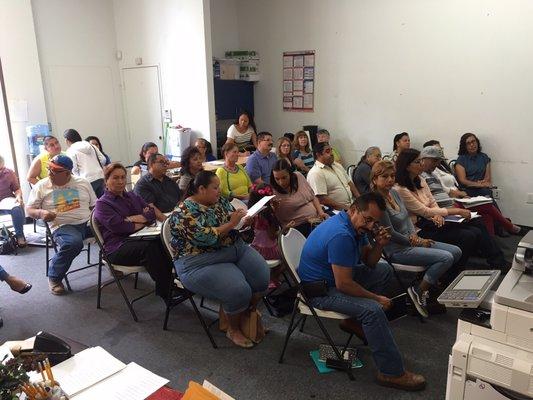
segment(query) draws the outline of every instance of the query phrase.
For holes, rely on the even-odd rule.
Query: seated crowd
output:
[[[25,215],[43,220],[48,224],[58,248],[50,263],[48,278],[51,292],[56,295],[65,294],[63,280],[73,261],[83,248],[84,239],[92,235],[88,223],[94,208],[94,218],[103,236],[103,250],[108,260],[124,266],[143,265],[155,283],[156,293],[167,303],[172,300],[173,270],[187,289],[220,303],[228,322],[227,337],[239,347],[250,348],[264,337],[264,331],[252,341],[241,330],[241,320],[256,307],[268,288],[278,283],[279,271],[270,270],[265,260],[281,259],[277,238],[280,232],[295,228],[306,237],[298,272],[302,282],[327,281],[327,294],[309,299],[315,308],[343,313],[351,318],[341,322],[341,328],[360,337],[370,348],[378,371],[377,382],[383,385],[409,390],[420,390],[426,385],[424,377],[406,370],[398,347],[395,342],[385,313],[392,305],[387,289],[393,276],[390,264],[382,261],[384,254],[391,262],[425,267],[424,276],[406,290],[418,313],[427,319],[440,289],[451,281],[472,256],[484,256],[490,268],[506,268],[506,261],[493,236],[498,229],[517,235],[522,230],[503,216],[494,202],[467,210],[453,199],[477,195],[491,195],[490,157],[481,152],[480,140],[471,133],[463,135],[454,172],[447,166],[439,141],[428,141],[421,151],[411,149],[409,135],[405,132],[395,136],[393,154],[384,157],[378,147],[368,147],[351,178],[343,167],[340,153],[330,143],[331,136],[327,130],[319,130],[312,150],[307,132],[297,132],[292,140],[286,137],[279,139],[274,153],[272,133],[257,132],[251,115],[244,112],[228,130],[226,143],[221,148],[224,164],[214,171],[204,170],[205,163],[215,159],[210,143],[202,138],[185,150],[179,163],[167,159],[153,142],[145,142],[130,174],[141,175],[132,192],[127,190],[127,168],[106,156],[98,138],[91,136],[84,141],[76,130],[70,129],[64,133],[68,148],[64,155],[56,138],[49,136],[44,141],[45,153],[33,161],[27,179],[33,186],[25,210],[17,177],[0,162],[0,200],[12,198],[0,212],[11,214],[19,245],[26,244],[22,227]],[[168,218],[174,259],[169,258],[161,240],[135,240],[129,237],[134,232]],[[276,195],[254,218],[247,217],[245,209],[231,205],[233,200],[252,206],[263,197]],[[19,293],[26,293],[32,286],[0,269],[0,277]],[[254,234],[250,246],[242,239],[241,230],[248,228]],[[464,223],[446,223],[447,216],[462,216]],[[178,178],[168,176],[169,169],[182,167]],[[472,218],[472,210],[478,211],[482,218]],[[241,165],[241,156],[248,156],[245,166]]]

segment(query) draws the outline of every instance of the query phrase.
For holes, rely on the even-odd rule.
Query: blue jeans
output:
[[[0,266],[0,281],[4,281],[8,278],[9,274],[1,267],[3,266]]]
[[[67,272],[76,256],[80,253],[84,245],[82,240],[93,235],[87,223],[82,224],[72,225],[63,225],[53,232],[52,235],[54,240],[58,246],[58,250],[51,260],[48,275],[49,279],[56,281],[61,281]]]
[[[310,298],[311,305],[319,309],[341,313],[356,319],[361,323],[376,365],[379,371],[385,375],[398,376],[404,374],[404,368],[402,359],[389,327],[388,320],[382,307],[378,302],[367,298],[351,296],[340,292],[336,288],[330,287],[327,296]],[[380,262],[373,268],[361,265],[353,269],[353,280],[368,290],[381,295],[392,277],[392,270],[388,264]]]
[[[435,285],[440,277],[449,269],[461,259],[462,253],[461,249],[455,245],[439,242],[435,242],[430,248],[420,247],[406,247],[396,250],[389,255],[390,260],[395,263],[410,265],[427,267],[426,272],[423,279],[431,285]]]
[[[24,233],[23,226],[25,222],[25,215],[24,210],[21,206],[17,206],[9,210],[0,210],[0,215],[11,214],[12,221],[16,236],[19,237],[24,237]]]
[[[214,252],[206,252],[201,254],[184,256],[174,261],[175,270],[184,286],[188,289],[202,296],[219,301],[227,314],[235,314],[245,311],[249,306],[253,294],[267,291],[270,272],[265,260],[257,251],[239,240],[234,245],[222,248]]]

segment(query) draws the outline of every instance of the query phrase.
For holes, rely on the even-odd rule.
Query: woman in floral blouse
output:
[[[254,345],[240,330],[240,322],[242,317],[255,308],[268,286],[269,278],[269,269],[264,259],[252,248],[244,243],[239,237],[236,228],[247,212],[240,210],[235,210],[226,198],[220,196],[220,181],[212,171],[200,171],[191,183],[192,195],[180,204],[171,215],[170,226],[173,247],[176,254],[174,264],[181,281],[186,288],[200,295],[219,301],[228,318],[229,326],[226,336],[240,347],[248,348]]]

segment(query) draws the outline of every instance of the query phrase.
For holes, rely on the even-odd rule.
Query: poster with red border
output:
[[[314,112],[315,51],[313,50],[308,50],[304,51],[283,52],[283,111],[295,111]]]

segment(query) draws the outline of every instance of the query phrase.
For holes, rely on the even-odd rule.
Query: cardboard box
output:
[[[214,62],[218,64],[220,72],[220,79],[225,80],[238,80],[240,77],[240,62],[236,60],[219,59]]]

